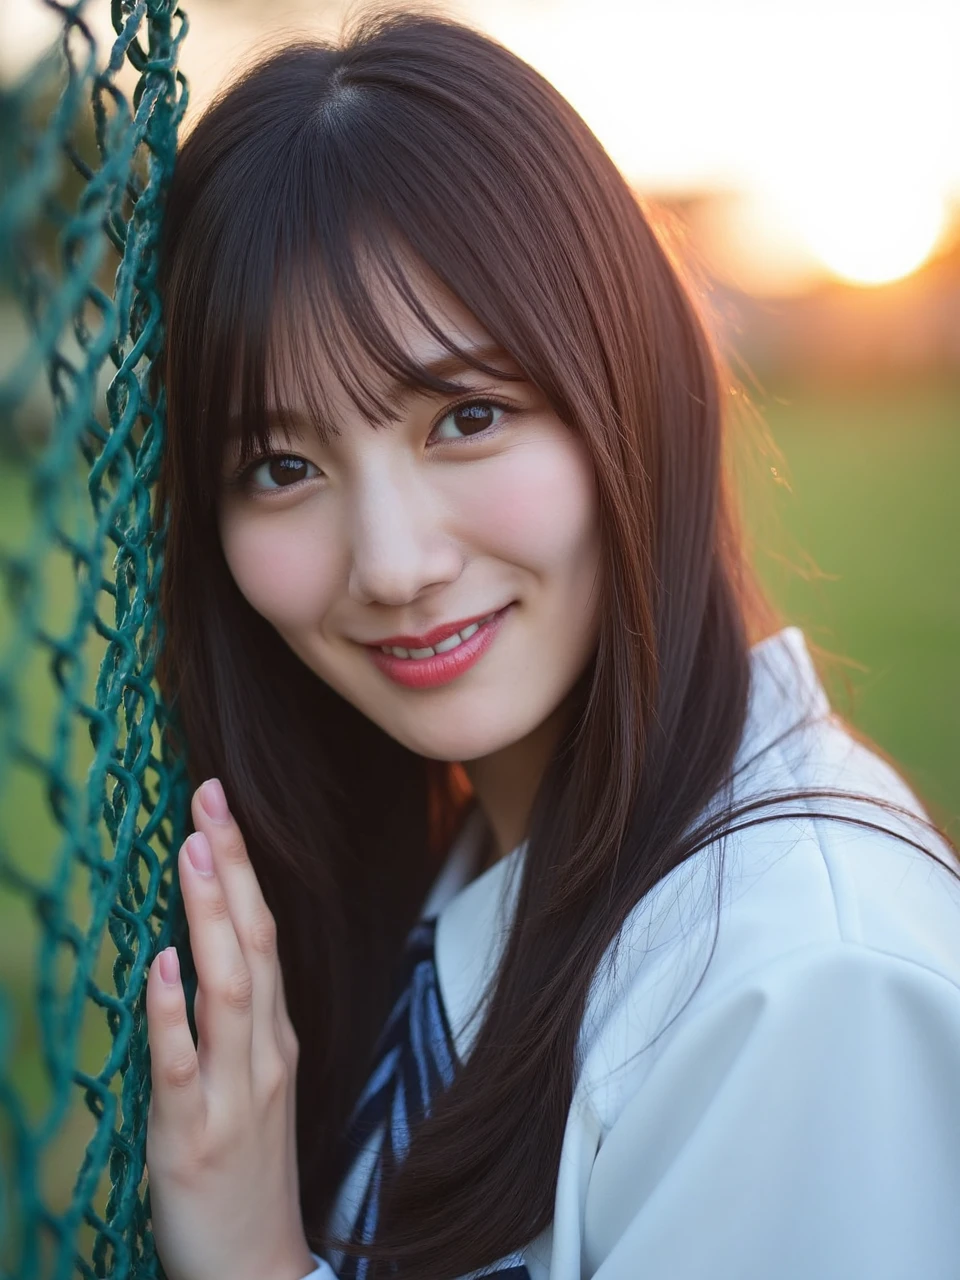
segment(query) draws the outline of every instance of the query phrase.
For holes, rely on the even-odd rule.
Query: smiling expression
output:
[[[422,363],[441,362],[441,376],[462,382],[463,394],[398,390],[398,420],[373,429],[335,378],[317,362],[337,432],[323,439],[287,384],[288,427],[276,427],[272,456],[256,459],[236,477],[236,457],[226,450],[218,529],[227,563],[242,595],[312,671],[395,739],[424,757],[454,761],[476,760],[520,740],[540,726],[563,702],[595,650],[599,623],[600,527],[594,470],[584,444],[560,419],[531,382],[495,378],[460,363],[384,288],[377,301],[397,340]],[[420,271],[418,298],[451,337],[515,378],[523,372],[449,291]],[[471,621],[500,615],[471,632]]]

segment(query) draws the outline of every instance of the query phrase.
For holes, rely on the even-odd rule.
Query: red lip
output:
[[[431,647],[465,628],[473,623],[489,616],[498,610],[487,610],[486,612],[453,622],[441,624],[420,636],[406,635],[397,635],[367,643],[369,647],[392,646],[408,648],[420,648]]]
[[[368,646],[370,660],[385,676],[398,684],[413,689],[424,690],[448,684],[473,667],[492,645],[504,621],[512,609],[511,605],[495,613],[490,622],[479,627],[470,638],[450,651],[421,659],[399,659],[391,653],[385,653],[377,646]]]

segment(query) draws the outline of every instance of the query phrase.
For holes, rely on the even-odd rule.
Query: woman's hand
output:
[[[300,1215],[295,1135],[295,1079],[299,1046],[285,1006],[274,919],[265,903],[242,836],[228,809],[218,780],[209,780],[193,794],[192,814],[196,832],[186,840],[179,854],[179,872],[198,980],[195,1013],[200,1044],[193,1046],[175,948],[169,948],[155,959],[149,974],[146,999],[152,1082],[146,1149],[153,1228],[158,1253],[169,1280],[299,1280],[314,1270]]]

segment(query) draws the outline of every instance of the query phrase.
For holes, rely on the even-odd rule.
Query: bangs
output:
[[[198,417],[206,429],[197,441],[204,486],[210,499],[221,475],[224,452],[229,442],[238,470],[274,446],[277,432],[290,436],[306,420],[323,442],[339,434],[333,391],[345,397],[374,429],[399,419],[398,399],[404,391],[454,395],[468,388],[431,370],[441,352],[431,352],[430,361],[417,360],[399,338],[411,318],[446,354],[486,375],[517,382],[527,377],[479,359],[476,349],[457,342],[423,303],[423,285],[428,278],[439,279],[382,210],[353,184],[347,170],[321,149],[304,147],[292,163],[289,156],[280,182],[273,184],[273,208],[264,208],[261,188],[255,217],[233,206],[232,224],[250,227],[250,239],[242,251],[226,253],[204,299],[206,350],[196,354],[209,369],[194,385],[208,389]],[[231,268],[237,260],[246,264],[240,273]]]

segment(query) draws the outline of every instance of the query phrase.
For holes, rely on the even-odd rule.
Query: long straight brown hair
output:
[[[620,173],[570,105],[528,64],[469,26],[426,13],[363,14],[341,44],[294,44],[249,69],[203,116],[181,150],[168,200],[162,278],[167,337],[163,374],[170,427],[158,494],[158,526],[168,516],[161,602],[166,634],[159,679],[183,726],[192,783],[221,777],[276,922],[287,997],[300,1045],[297,1099],[301,1200],[310,1242],[326,1248],[325,1224],[345,1166],[344,1125],[367,1074],[400,948],[471,798],[460,767],[425,760],[398,744],[310,672],[238,592],[219,548],[216,517],[226,418],[236,388],[244,459],[270,448],[265,403],[278,366],[270,338],[283,318],[286,350],[321,425],[328,412],[309,365],[318,343],[373,426],[392,416],[370,387],[373,365],[413,387],[455,391],[410,363],[376,312],[367,268],[374,263],[442,343],[457,348],[420,310],[403,261],[425,263],[518,363],[593,457],[603,528],[602,620],[596,653],[571,693],[569,725],[536,794],[512,929],[475,1044],[385,1193],[373,1270],[432,1280],[462,1275],[530,1242],[551,1222],[560,1149],[575,1079],[577,1039],[591,978],[630,911],[659,880],[723,827],[696,821],[729,780],[746,715],[750,641],[774,625],[747,568],[723,481],[722,365],[682,278]]]

